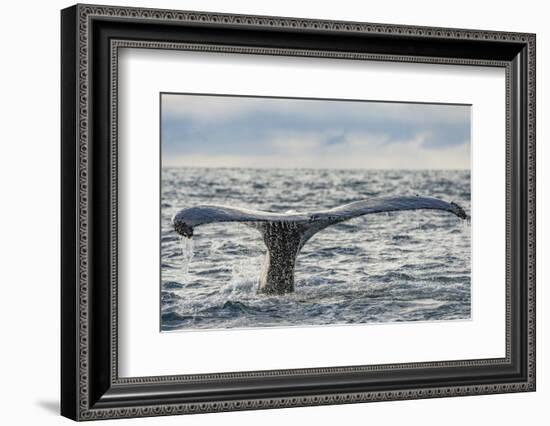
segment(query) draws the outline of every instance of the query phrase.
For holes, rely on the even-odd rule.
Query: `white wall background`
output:
[[[45,1],[13,1],[2,4],[0,86],[0,183],[1,187],[0,228],[0,395],[2,424],[69,424],[68,420],[58,416],[59,390],[59,151],[59,10],[73,3],[59,0]],[[380,403],[202,415],[150,419],[118,420],[119,424],[140,424],[239,425],[312,423],[317,425],[346,424],[468,425],[488,422],[501,425],[546,424],[550,397],[550,360],[548,344],[550,340],[550,291],[545,287],[550,277],[549,195],[550,169],[544,167],[550,159],[550,151],[547,144],[550,128],[545,119],[550,113],[548,82],[550,71],[550,30],[543,0],[445,2],[428,0],[371,2],[344,0],[326,2],[287,0],[252,1],[248,0],[147,0],[103,0],[102,4],[122,4],[136,6],[390,23],[531,32],[537,33],[538,180],[537,203],[538,231],[538,389],[536,393]]]

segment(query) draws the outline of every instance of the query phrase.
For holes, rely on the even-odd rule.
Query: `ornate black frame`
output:
[[[78,5],[62,10],[62,112],[61,125],[62,197],[61,370],[61,414],[75,420],[146,416],[390,400],[497,393],[535,390],[535,34],[528,34],[346,22],[83,5]],[[507,198],[506,253],[506,358],[423,363],[336,367],[182,376],[119,378],[117,364],[117,128],[117,54],[120,47],[199,50],[272,55],[291,55],[363,60],[438,63],[503,67],[506,71],[507,134],[506,187]]]

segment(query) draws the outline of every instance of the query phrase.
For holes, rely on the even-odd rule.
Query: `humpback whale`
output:
[[[315,234],[331,225],[364,215],[385,212],[425,209],[439,210],[451,213],[462,219],[468,218],[464,209],[454,202],[448,202],[435,198],[415,196],[373,198],[357,201],[330,209],[313,212],[295,213],[275,213],[217,205],[204,205],[183,209],[173,216],[172,221],[175,232],[184,237],[191,238],[196,227],[212,223],[227,222],[239,222],[251,226],[259,231],[267,248],[267,250],[258,285],[258,293],[282,295],[294,291],[294,270],[296,258],[304,244]]]

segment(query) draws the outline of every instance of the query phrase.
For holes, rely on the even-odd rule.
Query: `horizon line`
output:
[[[338,170],[342,171],[351,170],[378,171],[471,171],[471,168],[372,168],[350,167],[346,168],[334,167],[253,167],[231,166],[198,166],[176,165],[171,165],[165,166],[161,164],[161,168],[164,169],[172,168],[177,169],[185,168],[190,169],[233,169],[256,170],[331,170]]]

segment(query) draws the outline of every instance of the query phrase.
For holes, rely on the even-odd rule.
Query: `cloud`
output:
[[[184,165],[192,158],[204,165],[208,165],[208,158],[219,167],[222,158],[234,165],[253,160],[268,168],[270,157],[273,164],[281,164],[281,158],[290,157],[283,164],[311,164],[313,158],[321,167],[350,167],[361,162],[375,168],[394,168],[409,164],[409,168],[470,168],[470,107],[465,105],[422,104],[285,99],[186,95],[164,95],[162,97],[162,138],[163,164]],[[376,158],[379,163],[373,164],[372,158]]]
[[[325,139],[324,144],[327,145],[342,145],[347,144],[348,140],[343,132],[334,136],[330,136]]]

